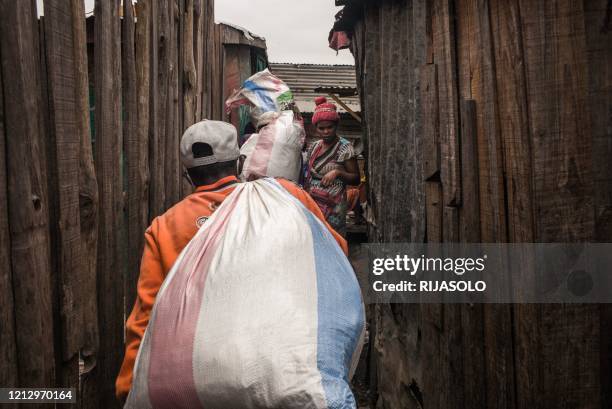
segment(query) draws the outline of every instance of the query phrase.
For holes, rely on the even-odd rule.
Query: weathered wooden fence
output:
[[[354,22],[353,43],[367,139],[368,177],[375,223],[371,237],[382,242],[421,241],[440,242],[577,242],[612,241],[612,3],[607,0],[346,0],[345,18]],[[380,408],[605,408],[612,406],[612,317],[610,307],[601,305],[379,305],[372,309],[373,358],[372,381],[378,384]]]
[[[222,47],[219,27],[214,24],[213,0],[138,0],[134,9],[129,1],[122,5],[118,0],[96,0],[92,72],[88,72],[85,18],[83,0],[44,0],[44,17],[38,20],[35,1],[0,0],[0,387],[77,387],[80,408],[115,408],[114,383],[124,351],[123,323],[133,304],[144,231],[150,220],[180,199],[190,189],[182,180],[177,145],[186,126],[202,118],[221,119],[223,115]],[[93,84],[95,129],[90,133],[89,85]]]

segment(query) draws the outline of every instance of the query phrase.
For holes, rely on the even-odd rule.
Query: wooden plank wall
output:
[[[96,0],[92,72],[88,72],[84,0],[44,0],[44,18],[37,19],[36,1],[0,1],[0,6],[0,322],[0,383],[3,387],[60,386],[77,388],[79,408],[115,408],[114,384],[124,352],[124,321],[134,303],[144,231],[150,221],[191,191],[182,179],[177,145],[185,128],[201,118],[221,118],[223,111],[222,90],[223,62],[219,28],[214,23],[214,2],[210,0],[139,0],[133,8],[130,2]],[[95,139],[90,128],[89,85],[94,84]]]
[[[24,387],[55,384],[55,370],[53,324],[51,266],[49,250],[49,206],[46,182],[46,157],[43,130],[43,100],[40,74],[39,35],[33,2],[23,2],[1,1],[0,6],[0,42],[3,91],[5,154],[1,164],[6,168],[7,202],[10,251],[9,260],[12,279],[14,328],[17,374],[4,374],[2,378],[12,378]]]
[[[444,242],[572,242],[612,240],[610,179],[612,107],[612,6],[608,0],[581,1],[559,0],[462,0],[404,1],[383,0],[359,5],[361,17],[355,24],[353,43],[367,142],[369,196],[373,218],[369,238],[375,242],[419,241]],[[425,305],[420,307],[377,305],[371,308],[370,326],[372,333],[371,384],[378,392],[379,408],[533,408],[566,407],[600,408],[612,406],[612,316],[610,307],[594,305],[493,305],[479,306]],[[415,45],[409,52],[404,39],[411,39]],[[414,86],[419,98],[405,90]],[[405,222],[413,214],[425,216]],[[401,129],[394,125],[399,118],[403,122]]]

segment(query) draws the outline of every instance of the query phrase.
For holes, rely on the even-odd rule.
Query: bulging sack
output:
[[[260,126],[265,124],[266,117],[264,114],[272,112],[280,113],[281,111],[290,110],[294,103],[294,98],[292,93],[288,86],[280,79],[272,74],[267,68],[253,75],[246,80],[241,88],[233,93],[226,102],[226,109],[228,112],[232,109],[242,105],[249,105],[251,109],[250,113],[255,125]]]
[[[284,111],[270,123],[262,128],[257,134],[253,134],[243,145],[240,150],[240,154],[246,156],[240,177],[246,181],[268,176],[273,177],[279,177],[298,182],[301,169],[301,152],[305,137],[305,132],[301,121],[296,120],[292,111]]]
[[[270,408],[296,409],[311,408],[356,408],[356,402],[348,384],[358,360],[364,334],[364,309],[359,286],[349,262],[333,237],[321,222],[275,180],[267,178],[239,185],[200,230],[183,251],[161,287],[136,361],[133,384],[125,408],[196,408],[215,409]]]

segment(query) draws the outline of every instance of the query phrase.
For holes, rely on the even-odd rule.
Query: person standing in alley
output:
[[[148,323],[159,290],[167,275],[181,252],[213,213],[233,191],[239,182],[237,178],[237,162],[239,155],[237,132],[233,125],[220,121],[204,120],[193,125],[186,130],[181,140],[180,147],[181,160],[186,170],[186,176],[194,187],[195,191],[162,215],[154,219],[151,225],[145,233],[145,243],[138,282],[136,300],[132,311],[126,323],[126,349],[123,363],[116,381],[116,396],[123,403],[131,388],[136,357]],[[297,199],[318,218],[323,221],[342,249],[343,253],[348,254],[347,242],[328,226],[319,208],[306,192],[290,181],[283,179],[277,179],[280,185]]]
[[[345,236],[347,206],[346,195],[346,185],[358,185],[360,181],[359,170],[355,154],[351,143],[345,139],[337,135],[337,130],[340,118],[335,104],[327,102],[326,97],[319,97],[315,99],[316,107],[312,118],[312,122],[316,129],[320,139],[311,145],[307,155],[307,168],[305,182],[305,188],[320,208],[329,224],[341,235]]]

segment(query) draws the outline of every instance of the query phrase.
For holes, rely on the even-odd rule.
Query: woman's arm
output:
[[[359,185],[360,181],[359,169],[358,164],[356,158],[352,158],[345,161],[344,164],[345,170],[336,169],[329,172],[324,176],[321,182],[322,186],[327,186],[333,182],[337,177],[344,181],[347,185],[355,186]]]

